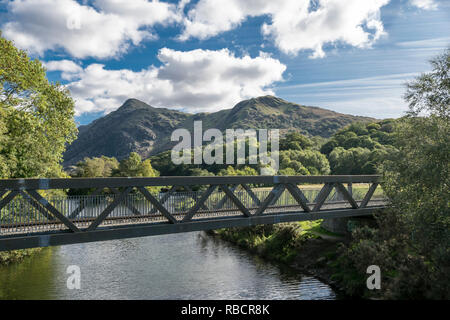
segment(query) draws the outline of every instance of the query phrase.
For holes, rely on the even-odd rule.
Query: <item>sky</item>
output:
[[[86,124],[118,108],[129,98],[136,98],[156,107],[163,107],[191,113],[216,111],[231,108],[241,100],[269,94],[303,105],[324,107],[338,112],[381,118],[400,117],[408,107],[403,98],[405,83],[422,73],[430,70],[429,60],[450,46],[450,0],[196,0],[160,1],[138,0],[0,0],[0,28],[2,35],[44,63],[49,80],[59,82],[68,87],[75,101],[77,124]]]

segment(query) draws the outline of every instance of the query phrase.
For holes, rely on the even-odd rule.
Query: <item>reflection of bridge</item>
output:
[[[364,176],[244,176],[222,177],[168,177],[146,178],[88,178],[66,179],[20,179],[0,180],[0,250],[9,250],[136,237],[252,225],[330,218],[370,215],[376,210],[384,208],[385,200],[382,196],[373,196],[379,182],[379,176],[368,175]],[[91,194],[79,196],[57,196],[56,189],[89,190]],[[168,192],[157,192],[155,187],[166,187]]]

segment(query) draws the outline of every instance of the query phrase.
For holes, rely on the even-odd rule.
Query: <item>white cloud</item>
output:
[[[437,2],[436,4],[435,0],[410,0],[412,5],[413,5],[421,9],[429,10],[433,10],[437,8]]]
[[[181,109],[190,112],[214,111],[231,107],[241,100],[261,95],[272,94],[271,86],[274,82],[283,80],[282,75],[287,67],[264,52],[253,58],[249,56],[237,57],[227,49],[214,51],[198,49],[184,52],[164,48],[159,51],[158,58],[163,64],[159,67],[152,66],[138,72],[125,69],[117,70],[108,70],[101,64],[91,64],[76,74],[77,80],[71,82],[67,85],[76,101],[76,111],[78,115],[87,112],[111,112],[121,105],[127,98],[136,98],[154,106]],[[68,65],[61,63],[60,68],[67,71]],[[45,65],[58,66],[51,61]]]
[[[8,15],[11,19],[2,26],[4,36],[15,41],[16,46],[41,55],[47,50],[63,48],[71,55],[78,58],[92,57],[101,58],[114,57],[127,51],[131,43],[136,46],[145,39],[153,39],[157,37],[150,29],[156,24],[166,24],[180,20],[175,5],[157,1],[137,0],[130,1],[122,0],[97,0],[93,2],[94,7],[80,4],[74,0],[18,0],[8,3]]]
[[[194,38],[205,39],[235,28],[249,17],[268,15],[271,21],[262,26],[262,32],[267,38],[272,38],[278,48],[286,53],[295,54],[302,50],[313,50],[312,58],[325,56],[322,46],[339,42],[357,47],[368,47],[385,33],[380,16],[380,8],[387,4],[390,0],[319,0],[315,1],[305,0],[285,0],[281,1],[263,0],[201,0],[189,11],[184,19],[184,30],[179,39],[184,40],[194,37]]]
[[[61,77],[62,79],[67,80],[71,80],[77,77],[79,73],[83,70],[81,66],[70,60],[63,59],[65,60],[56,60],[44,63],[45,68],[49,71],[60,71],[62,72]]]

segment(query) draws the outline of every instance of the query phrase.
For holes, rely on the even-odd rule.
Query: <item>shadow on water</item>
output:
[[[223,241],[200,232],[186,233],[131,239],[70,245],[46,249],[21,263],[0,267],[0,299],[335,299],[336,295],[330,287],[312,277],[299,275],[297,271],[285,266],[276,265],[263,260]],[[69,275],[66,271],[69,265],[78,265],[81,271],[81,289],[69,290],[66,285]]]

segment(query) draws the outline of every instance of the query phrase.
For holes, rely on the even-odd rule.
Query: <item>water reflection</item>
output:
[[[220,240],[199,232],[71,245],[48,249],[20,264],[0,267],[0,299],[7,299],[334,299],[335,295],[330,288],[312,277],[301,276],[291,270],[270,264]],[[78,265],[81,269],[81,290],[69,290],[66,286],[67,277],[66,270],[68,265]]]

